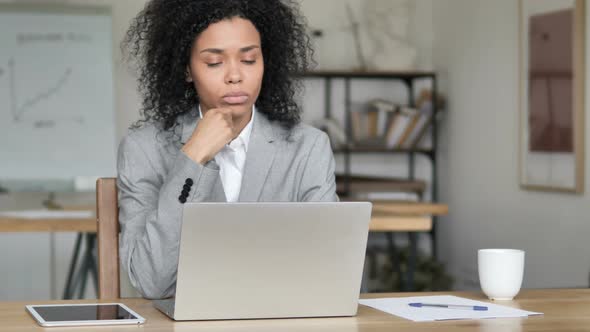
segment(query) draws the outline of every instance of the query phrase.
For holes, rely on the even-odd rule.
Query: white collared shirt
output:
[[[254,118],[256,111],[255,107],[253,106],[251,119],[246,126],[241,132],[238,137],[233,140],[222,149],[214,158],[214,159],[220,168],[220,177],[227,201],[228,202],[237,202],[239,197],[245,162]],[[202,119],[203,114],[199,105],[199,114]]]

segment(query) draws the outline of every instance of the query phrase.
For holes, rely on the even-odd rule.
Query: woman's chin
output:
[[[232,110],[232,116],[238,118],[240,118],[244,116],[250,115],[250,114],[252,110],[252,105],[246,104],[241,104],[239,105],[231,105],[227,106]]]

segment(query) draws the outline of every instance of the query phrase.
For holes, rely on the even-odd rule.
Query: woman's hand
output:
[[[217,108],[208,110],[198,124],[191,136],[182,149],[187,156],[199,164],[203,165],[215,157],[215,156],[224,146],[232,141],[238,134],[235,129],[233,123],[231,110],[227,108]]]

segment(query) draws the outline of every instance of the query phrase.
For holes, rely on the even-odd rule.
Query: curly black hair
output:
[[[142,118],[135,124],[136,128],[147,122],[160,122],[167,131],[175,126],[177,117],[189,111],[200,101],[193,84],[186,82],[186,69],[190,59],[191,49],[197,36],[211,24],[234,17],[240,17],[251,21],[260,34],[265,69],[260,94],[255,104],[258,111],[265,114],[270,121],[276,120],[288,130],[299,123],[301,110],[293,99],[302,85],[291,75],[306,71],[313,62],[313,52],[309,38],[306,32],[306,22],[300,11],[297,3],[292,0],[150,0],[139,14],[134,18],[121,46],[128,62],[137,66],[139,73],[139,90],[143,97]]]

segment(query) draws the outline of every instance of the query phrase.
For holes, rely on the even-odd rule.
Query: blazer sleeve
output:
[[[337,202],[339,199],[336,193],[335,172],[335,163],[333,153],[328,136],[324,132],[320,132],[317,136],[309,152],[303,174],[300,184],[298,200],[304,202]]]
[[[179,197],[184,189],[187,201],[213,201],[213,187],[218,178],[219,169],[214,163],[203,166],[195,162],[182,152],[178,152],[170,170],[167,174],[157,170],[151,162],[149,156],[131,134],[124,138],[119,147],[117,163],[118,175],[117,183],[118,191],[120,234],[120,261],[129,276],[132,284],[144,297],[153,299],[173,296],[175,289],[182,215],[182,203]]]

